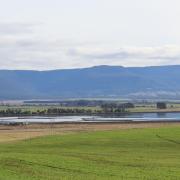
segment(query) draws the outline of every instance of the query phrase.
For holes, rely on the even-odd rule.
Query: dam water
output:
[[[180,112],[172,112],[170,113],[136,113],[126,114],[115,116],[69,116],[51,116],[53,117],[47,116],[38,116],[18,117],[0,117],[0,124],[16,124],[20,123],[24,124],[35,123],[51,123],[78,122],[124,122],[128,122],[130,121],[135,122],[139,122],[143,121],[148,122],[155,121],[159,122],[160,121],[179,121],[180,123]]]

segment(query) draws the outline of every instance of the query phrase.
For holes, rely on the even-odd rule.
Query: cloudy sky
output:
[[[143,66],[162,65],[180,64],[180,1],[178,0],[75,0],[31,0],[27,1],[23,0],[0,0],[0,69],[34,69],[41,70],[84,67],[99,65]]]

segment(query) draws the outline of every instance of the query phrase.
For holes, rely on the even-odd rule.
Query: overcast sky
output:
[[[40,70],[85,67],[100,65],[142,66],[163,65],[180,64],[180,0],[28,0],[0,0],[0,69],[35,69]]]

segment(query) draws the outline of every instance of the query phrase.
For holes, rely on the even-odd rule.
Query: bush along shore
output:
[[[96,109],[96,108],[89,109],[85,108],[81,107],[83,108],[51,108],[40,110],[30,110],[16,109],[12,108],[14,109],[9,108],[5,110],[0,110],[0,117],[18,116],[53,116],[70,115],[103,115],[110,114],[108,115],[123,114],[128,113],[128,110],[125,108],[113,108],[115,107],[107,108],[108,107]]]

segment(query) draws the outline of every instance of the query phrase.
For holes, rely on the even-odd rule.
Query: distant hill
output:
[[[98,66],[89,68],[75,69],[44,71],[8,70],[0,70],[0,99],[46,99],[69,98],[99,97],[119,97],[142,98],[180,98],[180,66],[174,66],[140,67],[132,67],[110,66]]]

